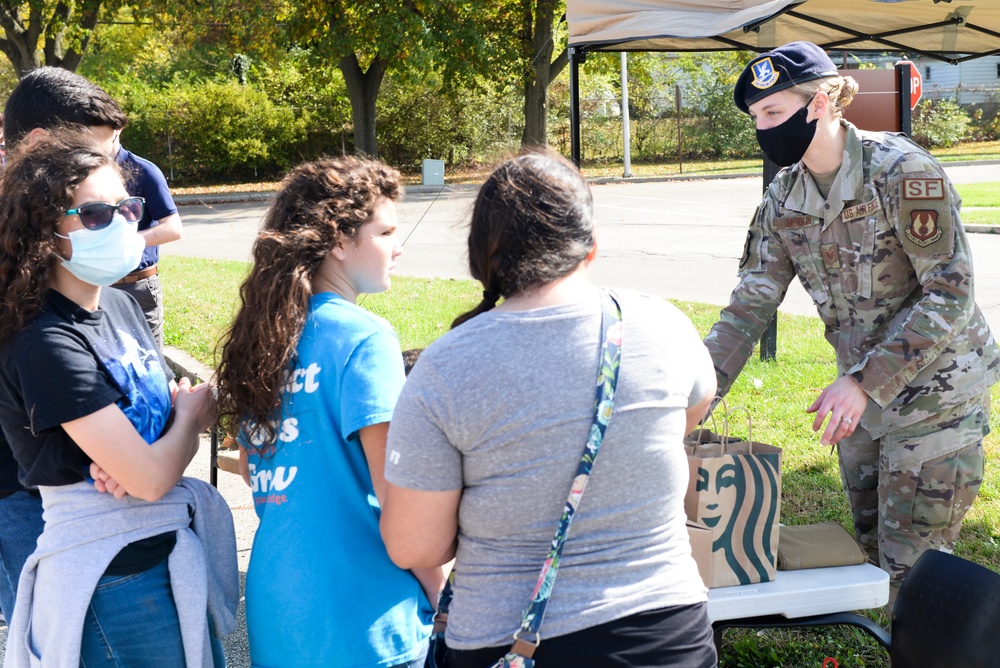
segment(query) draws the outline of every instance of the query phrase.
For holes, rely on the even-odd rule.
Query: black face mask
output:
[[[767,157],[780,167],[787,167],[801,160],[809,146],[815,134],[818,119],[807,122],[809,102],[806,105],[778,126],[764,130],[757,129],[756,134],[759,145]]]

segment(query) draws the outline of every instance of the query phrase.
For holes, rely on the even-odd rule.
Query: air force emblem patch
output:
[[[759,89],[766,89],[771,87],[778,81],[779,75],[773,66],[769,56],[757,62],[752,65],[753,76],[752,85]]]
[[[914,210],[910,212],[911,222],[905,230],[906,237],[917,246],[924,247],[928,246],[941,238],[943,232],[937,221],[938,215],[937,211],[931,210]]]

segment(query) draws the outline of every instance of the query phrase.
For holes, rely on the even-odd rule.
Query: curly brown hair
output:
[[[399,172],[380,162],[349,156],[301,164],[286,176],[258,234],[253,249],[253,267],[240,288],[241,306],[220,346],[217,380],[220,418],[231,435],[241,432],[264,447],[276,441],[275,419],[287,373],[294,363],[298,341],[308,315],[313,279],[341,234],[354,239],[360,226],[369,220],[382,200],[398,200],[402,192]]]
[[[60,219],[71,205],[76,189],[94,170],[104,166],[116,167],[113,158],[107,154],[89,132],[76,128],[60,128],[41,136],[29,146],[22,146],[15,150],[0,177],[0,346],[39,314],[59,258],[54,236]]]

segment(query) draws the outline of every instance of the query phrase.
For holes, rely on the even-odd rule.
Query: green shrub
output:
[[[984,142],[1000,140],[1000,102],[993,101],[971,107],[970,140]]]
[[[969,131],[970,119],[968,115],[956,102],[950,99],[922,100],[913,112],[912,121],[912,134],[914,141],[927,148],[948,147],[954,146],[965,139]]]
[[[264,92],[231,80],[227,82],[182,83],[161,91],[147,88],[134,88],[118,96],[130,118],[130,124],[123,135],[123,145],[157,164],[178,183],[243,181],[248,179],[280,176],[296,161],[312,120],[311,111],[275,106]]]
[[[444,159],[449,165],[491,162],[507,152],[516,151],[520,142],[522,124],[521,109],[516,95],[484,82],[460,88],[450,88],[432,73],[420,81],[402,81],[390,76],[383,83],[377,103],[377,134],[380,158],[393,165],[407,170],[417,170],[422,158]]]

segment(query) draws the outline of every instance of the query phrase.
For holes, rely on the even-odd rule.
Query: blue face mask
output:
[[[62,266],[79,279],[94,286],[110,286],[134,270],[141,260],[146,241],[138,232],[138,222],[128,222],[121,214],[116,212],[110,224],[105,228],[98,230],[81,229],[72,231],[68,236],[56,234],[60,238],[68,239],[71,243],[72,255],[70,260],[62,259]]]

